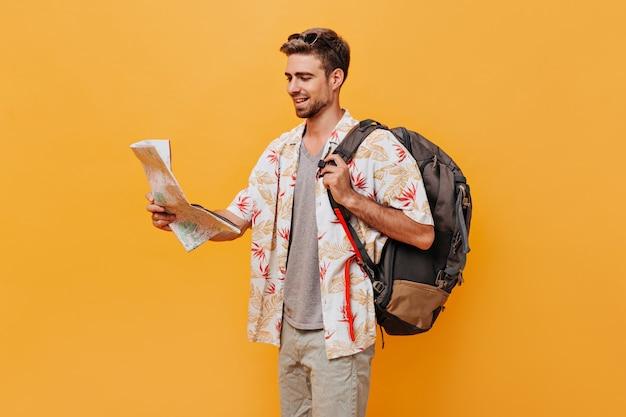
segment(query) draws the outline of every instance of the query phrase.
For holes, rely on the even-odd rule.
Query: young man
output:
[[[387,236],[424,249],[430,247],[434,238],[433,223],[421,177],[416,164],[390,132],[380,129],[370,134],[359,148],[349,165],[332,152],[357,122],[339,103],[339,93],[348,73],[350,54],[348,44],[332,30],[316,28],[290,36],[280,49],[287,57],[286,75],[288,93],[293,101],[296,115],[306,121],[272,141],[259,159],[249,178],[249,183],[221,213],[239,226],[242,232],[252,227],[251,284],[248,329],[249,340],[279,345],[279,374],[282,417],[309,416],[332,417],[365,416],[371,364],[374,353],[376,323],[371,282],[355,261],[354,253],[342,226],[332,210],[327,193],[329,188],[335,200],[353,214],[350,220],[374,262],[378,262]],[[154,226],[167,231],[176,214],[164,214],[165,208],[156,205],[148,194]],[[224,232],[211,240],[231,240],[241,236]],[[330,162],[318,170],[319,159]]]

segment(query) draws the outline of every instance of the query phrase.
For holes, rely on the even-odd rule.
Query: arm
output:
[[[372,227],[391,238],[414,246],[423,250],[427,250],[432,244],[434,240],[434,229],[432,225],[425,225],[414,221],[407,216],[400,210],[389,207],[385,207],[353,190],[342,205],[359,218]]]
[[[237,234],[233,232],[227,231],[221,232],[211,237],[210,241],[228,241],[236,239],[242,236],[249,227],[251,223],[244,220],[225,209],[220,210],[214,210],[214,212],[224,217],[229,220],[233,223],[240,229],[241,233]]]
[[[330,154],[325,161],[334,161],[336,165],[327,164],[319,173],[324,176],[324,185],[331,190],[333,197],[337,203],[345,207],[356,216],[372,227],[384,234],[394,239],[414,246],[420,249],[426,250],[431,246],[434,239],[434,230],[433,226],[419,223],[411,219],[400,210],[389,207],[385,207],[370,199],[356,192],[352,187],[350,180],[349,168],[337,154]]]
[[[241,237],[244,233],[252,224],[254,220],[253,202],[254,198],[250,193],[259,187],[259,178],[264,176],[267,171],[274,172],[273,166],[267,166],[268,162],[273,160],[272,156],[276,151],[272,144],[282,139],[282,136],[271,143],[260,156],[256,164],[249,177],[248,186],[240,191],[226,208],[214,212],[226,218],[235,224],[240,229],[241,234],[229,232],[221,232],[211,238],[212,241],[222,241],[233,240]],[[166,208],[155,204],[154,200],[150,192],[146,196],[150,204],[145,208],[152,213],[152,221],[154,226],[160,230],[171,231],[169,224],[177,219],[175,214],[168,213]]]
[[[152,222],[155,227],[161,230],[167,231],[171,231],[169,224],[176,220],[176,215],[172,213],[168,213],[165,207],[156,204],[151,193],[147,193],[146,198],[149,202],[146,208],[152,215]],[[242,236],[250,225],[250,223],[227,210],[226,209],[213,211],[226,218],[232,222],[241,230],[240,234],[227,231],[219,233],[212,237],[210,240],[215,241],[224,241],[237,239]]]

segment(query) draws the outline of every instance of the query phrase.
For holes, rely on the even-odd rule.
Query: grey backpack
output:
[[[435,238],[429,250],[421,250],[415,247],[389,238],[383,249],[380,262],[375,265],[366,252],[363,244],[347,219],[351,215],[346,209],[335,202],[329,189],[328,195],[334,211],[347,234],[356,255],[356,260],[365,271],[372,282],[377,322],[389,335],[413,335],[429,330],[444,307],[445,302],[455,286],[463,282],[462,274],[466,261],[466,255],[470,250],[468,240],[472,209],[471,195],[465,176],[451,158],[437,146],[419,134],[401,127],[391,129],[375,121],[367,119],[361,122],[350,131],[334,152],[348,163],[364,139],[376,129],[390,130],[416,161],[421,173],[434,222]]]

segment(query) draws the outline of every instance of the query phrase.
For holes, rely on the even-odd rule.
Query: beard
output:
[[[321,111],[328,103],[327,101],[318,100],[314,102],[310,97],[309,100],[310,104],[306,107],[301,109],[296,109],[296,115],[300,118],[309,118],[313,117]]]

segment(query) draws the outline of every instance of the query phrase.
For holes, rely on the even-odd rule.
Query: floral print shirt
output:
[[[279,346],[282,322],[284,285],[299,148],[305,126],[304,122],[272,141],[262,154],[250,175],[248,186],[239,192],[226,210],[251,223],[252,233],[251,256],[251,281],[248,314],[248,337],[251,341],[264,342]],[[349,266],[349,291],[346,290],[345,266],[354,253],[342,226],[332,210],[322,178],[316,182],[316,215],[318,234],[319,274],[327,359],[355,354],[375,343],[376,323],[371,282],[358,264],[352,261]],[[432,225],[433,221],[419,169],[415,161],[391,133],[378,128],[366,138],[358,149],[349,165],[352,187],[359,193],[383,205],[401,210],[410,218],[419,223]],[[364,244],[370,258],[377,264],[387,237],[352,215],[350,222]],[[325,144],[322,155],[326,155],[334,150],[357,122],[346,110]],[[350,307],[346,308],[345,294],[349,294]]]

